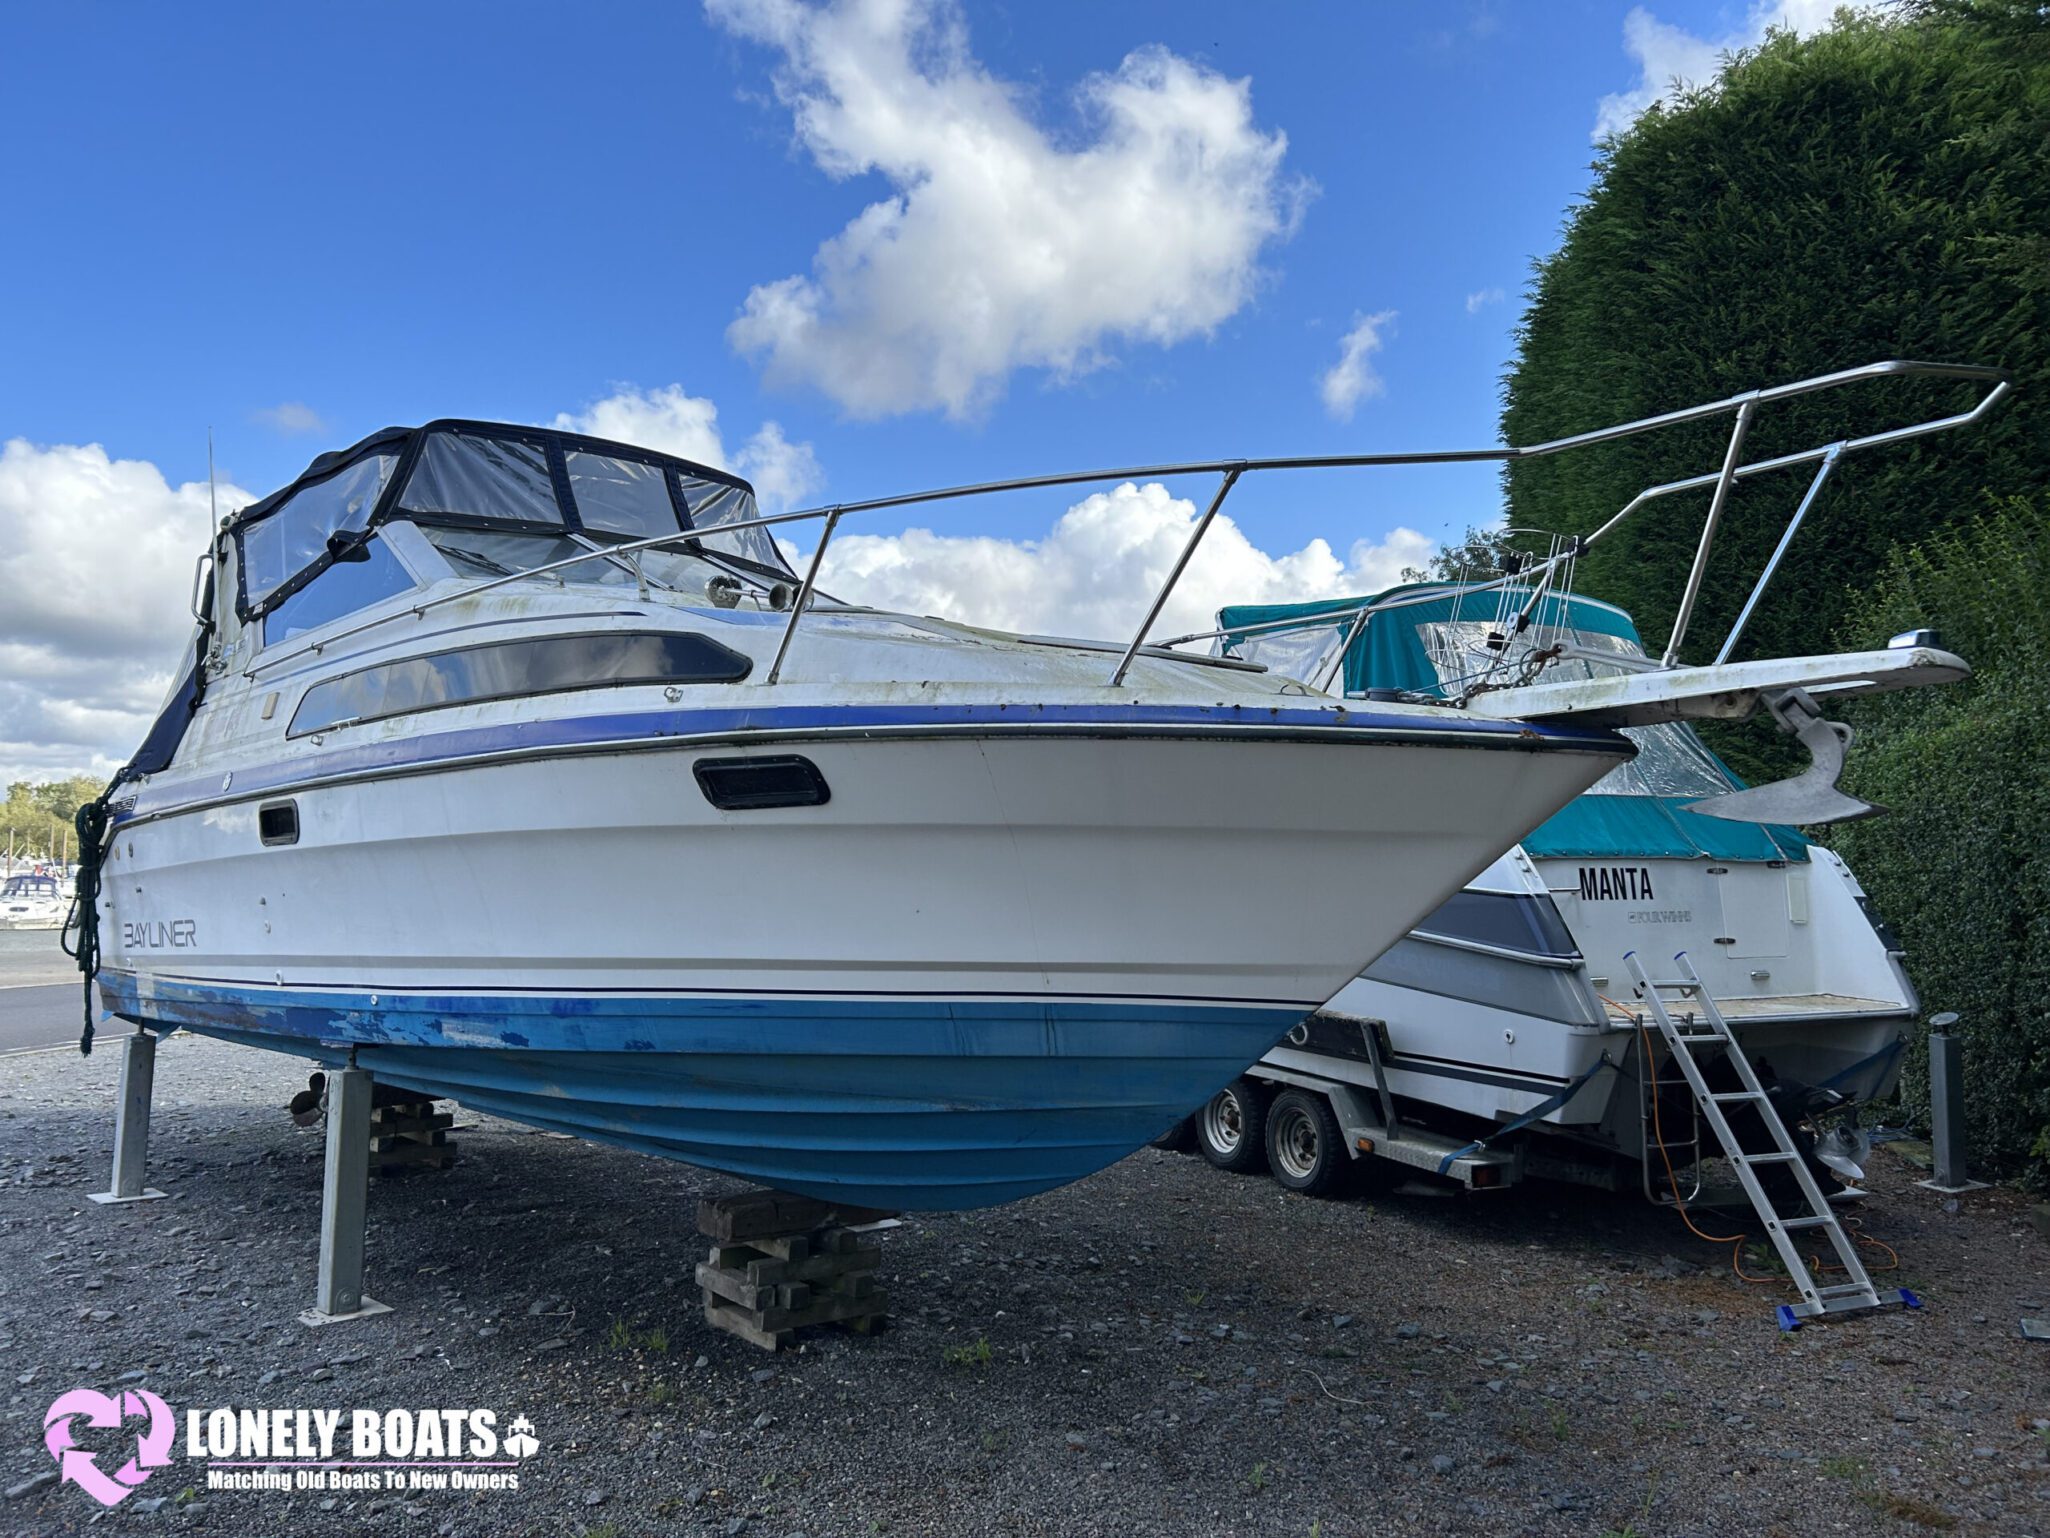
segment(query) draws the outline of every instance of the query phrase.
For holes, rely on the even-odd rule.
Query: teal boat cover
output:
[[[1450,700],[1490,668],[1500,674],[1499,651],[1486,644],[1532,596],[1526,588],[1478,592],[1462,585],[1412,584],[1374,595],[1309,603],[1233,606],[1219,612],[1220,651],[1326,687],[1341,647],[1344,694],[1392,690]],[[1625,858],[1709,858],[1725,861],[1807,861],[1808,843],[1793,827],[1727,821],[1687,811],[1685,803],[1744,786],[1688,725],[1677,723],[1626,730],[1639,747],[1639,758],[1618,768],[1521,841],[1532,857]],[[1589,676],[1605,670],[1598,655],[1643,656],[1642,641],[1626,611],[1580,595],[1546,594],[1532,612],[1531,625],[1509,654],[1566,640],[1582,655],[1548,663],[1547,677]],[[1403,601],[1358,620],[1362,604]]]

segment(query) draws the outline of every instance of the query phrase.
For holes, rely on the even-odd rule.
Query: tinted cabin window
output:
[[[1542,956],[1570,958],[1581,954],[1550,898],[1462,890],[1415,926],[1416,932]]]
[[[309,689],[296,710],[287,735],[296,736],[344,724],[481,701],[611,686],[663,683],[733,682],[747,676],[750,659],[705,637],[693,634],[618,632],[528,639],[480,646],[391,662],[328,680]]]

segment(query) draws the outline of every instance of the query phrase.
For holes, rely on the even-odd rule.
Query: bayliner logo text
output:
[[[127,949],[193,948],[196,944],[196,925],[194,920],[186,918],[166,921],[156,920],[122,923],[123,946]]]

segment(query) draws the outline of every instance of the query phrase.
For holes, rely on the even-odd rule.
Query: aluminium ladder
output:
[[[1793,1331],[1804,1319],[1897,1303],[1919,1309],[1920,1301],[1908,1288],[1878,1290],[1793,1139],[1709,993],[1683,951],[1673,958],[1679,977],[1653,980],[1634,950],[1624,957],[1637,996],[1664,1038],[1705,1119],[1713,1129],[1789,1275],[1802,1295],[1801,1303],[1777,1307],[1780,1329]],[[1820,1285],[1800,1251],[1799,1236],[1815,1230],[1829,1241],[1848,1280],[1838,1284]],[[1761,1167],[1786,1166],[1797,1185],[1804,1211],[1782,1212],[1760,1178]],[[1724,1107],[1746,1107],[1754,1111],[1773,1143],[1769,1151],[1746,1150],[1732,1125]],[[1710,1089],[1697,1050],[1706,1047],[1722,1048],[1742,1087],[1724,1093]]]

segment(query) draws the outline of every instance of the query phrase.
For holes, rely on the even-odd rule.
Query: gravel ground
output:
[[[696,1310],[694,1200],[736,1187],[696,1171],[464,1114],[455,1169],[372,1186],[368,1286],[395,1314],[318,1331],[295,1322],[312,1297],[322,1133],[294,1127],[279,1108],[304,1078],[296,1060],[179,1037],[159,1052],[152,1179],[171,1200],[101,1209],[118,1053],[106,1039],[88,1062],[66,1052],[0,1058],[0,1533],[118,1533],[651,1535],[1366,1533],[1614,1534],[2040,1533],[2050,1526],[2050,1344],[2019,1339],[2016,1318],[2050,1305],[2045,1243],[2022,1198],[1996,1189],[1951,1202],[1911,1185],[1917,1170],[1883,1154],[1865,1216],[1929,1306],[1777,1334],[1769,1310],[1785,1294],[1733,1280],[1725,1256],[1642,1202],[1537,1185],[1482,1201],[1415,1196],[1320,1202],[1151,1149],[1078,1186],[992,1212],[911,1218],[881,1238],[896,1326],[869,1340],[829,1332],[776,1359],[705,1327]],[[182,1452],[112,1513],[48,1476],[41,1416],[61,1390],[121,1388],[124,1379],[185,1407],[484,1407],[532,1417],[541,1443],[512,1493],[204,1493],[205,1473]]]

